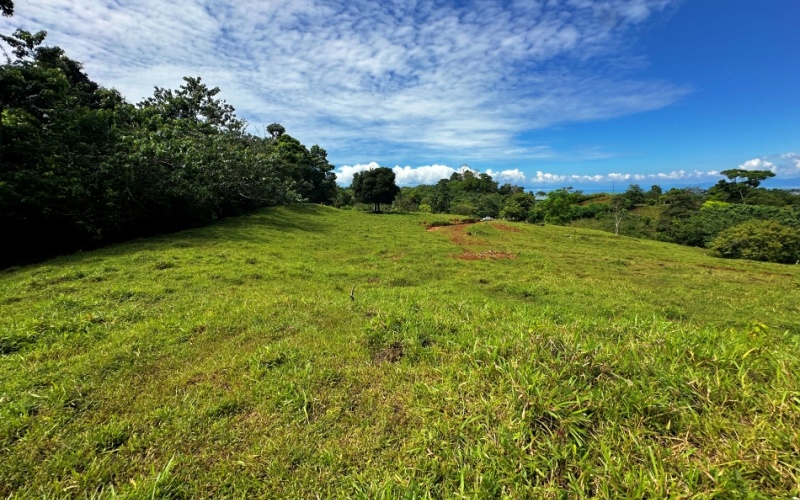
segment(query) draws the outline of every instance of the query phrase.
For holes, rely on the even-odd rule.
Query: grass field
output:
[[[55,259],[46,263],[0,272],[0,496],[175,498],[223,497],[650,498],[668,497],[791,498],[800,492],[800,267],[716,259],[696,249],[582,229],[493,222],[426,229],[425,224],[442,216],[359,213],[314,206],[271,209],[204,228]]]

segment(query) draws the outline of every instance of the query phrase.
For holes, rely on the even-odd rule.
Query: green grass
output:
[[[800,494],[800,267],[710,258],[702,250],[574,228],[498,223],[425,228],[437,215],[376,215],[311,206],[272,209],[204,228],[70,256],[0,273],[0,496],[175,498],[219,497],[506,497],[513,498],[614,497],[789,498]]]

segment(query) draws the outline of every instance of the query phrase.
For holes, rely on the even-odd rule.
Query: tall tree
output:
[[[385,167],[380,167],[374,169],[355,173],[351,187],[355,197],[360,202],[373,204],[374,212],[380,212],[380,204],[391,204],[401,189],[395,183],[395,174],[392,169]]]
[[[762,181],[774,177],[774,173],[768,170],[757,170],[729,169],[721,172],[721,174],[728,178],[730,182],[721,180],[709,190],[709,196],[720,201],[746,203],[745,199],[749,193],[758,187]]]
[[[438,213],[445,213],[449,212],[450,206],[452,199],[452,195],[450,183],[447,179],[441,179],[435,186],[431,195],[431,207],[433,212]],[[471,172],[466,171],[464,174],[466,184],[469,173],[471,176]],[[468,177],[472,179],[473,177]]]

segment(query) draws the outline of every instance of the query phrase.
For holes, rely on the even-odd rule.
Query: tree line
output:
[[[788,263],[800,261],[800,195],[787,190],[762,188],[759,184],[775,175],[771,171],[731,169],[721,172],[725,178],[709,189],[675,188],[665,191],[656,184],[647,191],[637,184],[632,184],[623,192],[587,194],[569,187],[534,193],[512,184],[500,185],[487,174],[465,169],[431,185],[397,188],[392,169],[384,167],[356,174],[350,189],[340,190],[337,206],[354,207],[359,202],[367,204],[375,211],[380,210],[380,204],[391,205],[391,210],[404,212],[417,211],[454,214],[476,218],[489,217],[540,224],[572,225],[604,230],[624,235],[654,239],[678,244],[708,248],[718,256]]]
[[[234,108],[218,97],[220,88],[209,88],[200,78],[186,77],[179,89],[155,88],[154,95],[136,104],[129,103],[117,90],[102,87],[87,76],[80,63],[69,58],[61,48],[43,45],[47,33],[17,30],[12,36],[0,35],[9,50],[0,69],[0,225],[5,243],[0,251],[0,265],[4,266],[117,241],[200,225],[261,207],[300,201],[331,204],[338,195],[334,172],[324,149],[316,145],[308,149],[278,124],[270,125],[263,136],[247,133],[245,121],[237,117]]]

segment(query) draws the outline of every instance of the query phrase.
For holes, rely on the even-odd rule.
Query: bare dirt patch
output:
[[[485,248],[488,246],[486,241],[480,238],[470,237],[465,228],[468,224],[455,225],[435,227],[427,230],[445,230],[453,243],[463,247],[463,253],[452,257],[462,260],[505,259],[514,259],[518,256],[514,253],[497,251],[489,249],[481,250],[481,247]],[[502,229],[510,231],[518,231],[517,229],[503,224],[498,224]]]
[[[459,254],[456,258],[463,260],[471,260],[494,259],[515,259],[517,255],[509,252],[498,252],[490,250],[489,251],[479,252],[472,252],[466,251],[460,255]]]
[[[477,224],[479,221],[472,219],[466,220],[453,220],[445,222],[440,222],[428,223],[432,225],[426,225],[426,231],[435,231],[439,230],[443,228],[449,228],[461,226]]]
[[[402,357],[403,357],[404,351],[402,343],[398,342],[394,342],[388,346],[375,352],[373,356],[373,362],[387,362],[394,363],[399,362]]]

